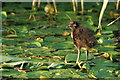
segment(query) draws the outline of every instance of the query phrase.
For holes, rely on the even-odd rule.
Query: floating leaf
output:
[[[33,42],[30,44],[34,44],[38,46],[36,47],[41,47],[41,44],[38,42]]]
[[[36,31],[32,30],[30,31],[29,32],[30,37],[32,35],[36,35]]]
[[[17,61],[21,60],[22,60],[22,59],[14,57],[8,56],[6,56],[0,55],[0,62],[6,62],[12,60],[19,60]]]
[[[84,73],[79,70],[74,69],[70,69],[72,73],[72,74],[77,75],[81,76],[79,77],[82,78],[88,78],[87,74]]]
[[[19,26],[22,27],[17,30],[21,33],[28,33],[28,29],[27,26]]]
[[[93,75],[98,78],[113,78],[115,76],[113,74],[105,70],[101,70],[97,71],[94,71]]]
[[[40,80],[52,80],[48,78],[43,76],[40,76]]]
[[[62,38],[58,38],[50,36],[51,37],[45,37],[44,41],[45,39],[45,41],[54,42],[61,42],[66,40]]]
[[[114,32],[112,31],[101,31],[101,33],[105,34],[109,34]]]
[[[66,54],[65,61],[69,62],[70,61],[76,61],[77,59],[78,54],[68,54],[67,56]],[[82,53],[80,57],[80,60],[86,60],[86,54],[84,53]],[[94,58],[93,57],[93,55],[91,54],[90,53],[88,59]]]
[[[112,63],[112,61],[104,59],[105,58],[99,58],[91,61],[94,62],[96,64],[95,67],[91,68],[94,69],[98,69],[96,70],[100,69],[109,70],[114,70],[116,66],[117,68],[118,66],[119,65]],[[98,64],[98,62],[99,62],[99,63]]]
[[[35,54],[33,55],[44,56],[52,56],[54,54],[50,52],[54,51],[53,52],[56,50],[55,49],[46,47],[47,48],[43,48],[41,47],[39,48],[32,48],[28,49],[31,50],[29,51]]]
[[[23,63],[25,63],[25,61],[18,61],[20,62],[16,62],[6,63],[2,64],[2,67],[13,67],[17,65],[19,65]]]
[[[32,47],[41,47],[41,46],[40,42],[33,42],[35,41],[32,42],[27,46]]]
[[[89,70],[90,69],[90,65],[86,63],[84,64],[83,64],[82,68]]]
[[[0,14],[1,19],[0,17],[1,20],[2,18],[2,22],[3,20],[4,22],[7,17],[7,12],[5,11],[1,11]]]
[[[43,40],[44,39],[40,38],[35,39],[40,42],[43,42]]]
[[[50,69],[46,66],[41,66],[41,67],[37,69],[39,70],[43,70]]]
[[[65,58],[65,62],[74,61],[76,61],[77,58],[77,54],[68,54]]]
[[[8,35],[5,37],[13,37],[11,38],[15,37],[18,37],[18,35]]]
[[[56,51],[53,53],[51,54],[58,55],[65,55],[66,56],[68,54],[73,54],[71,53],[75,50],[69,49],[70,50],[67,49],[65,50],[60,50]],[[67,50],[68,50],[68,51],[67,52]]]
[[[103,45],[110,45],[114,43],[115,43],[112,39],[108,40],[104,39],[105,38],[101,38],[98,40],[98,44],[99,43]]]
[[[110,57],[110,54],[106,53],[103,54],[97,57],[101,57],[108,58]]]
[[[56,63],[52,63],[52,64],[47,67],[50,68],[62,68],[64,66]]]
[[[9,69],[9,73],[8,71],[6,72],[2,72],[2,76],[6,76],[7,77],[11,76],[15,78],[28,78],[26,74],[26,72],[20,72],[17,70],[13,69]]]
[[[93,79],[97,79],[97,77],[95,75],[91,74],[88,75],[88,76]]]

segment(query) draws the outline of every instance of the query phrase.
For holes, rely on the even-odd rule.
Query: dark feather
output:
[[[87,49],[92,48],[96,43],[96,39],[91,30],[87,28],[83,27],[77,27],[73,29],[72,30],[73,35],[72,33],[73,37],[73,42],[76,47],[80,49],[82,48],[86,48]]]

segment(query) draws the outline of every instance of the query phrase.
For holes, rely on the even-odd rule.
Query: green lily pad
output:
[[[41,66],[41,67],[37,69],[39,70],[43,70],[50,69],[46,66]]]
[[[102,38],[98,40],[98,44],[99,43],[103,45],[110,45],[116,43],[111,39],[112,40],[107,40]]]
[[[72,61],[76,61],[77,59],[78,54],[68,54],[67,56],[66,54],[65,61],[67,62]],[[81,53],[80,60],[86,60],[86,54],[84,52],[82,55]],[[93,58],[93,55],[89,54],[88,60],[89,59]]]
[[[51,36],[49,37],[45,37],[44,41],[45,39],[45,41],[54,42],[61,42],[66,40],[62,38],[53,37]]]
[[[85,76],[85,73],[80,72],[79,70],[71,69],[72,72],[75,73],[79,74],[81,76]]]
[[[57,55],[62,55],[66,56],[68,54],[73,54],[71,53],[75,50],[71,49],[68,49],[64,50],[59,50],[52,53],[52,54]]]
[[[4,22],[7,17],[7,12],[5,11],[1,11],[0,14],[1,19],[0,17],[1,20],[2,18],[2,22],[3,20]]]
[[[23,59],[20,58],[13,57],[9,56],[6,56],[0,55],[0,62],[6,62],[12,60],[19,61]]]
[[[90,65],[86,63],[84,64],[83,64],[82,68],[89,70],[90,69]]]
[[[17,62],[5,63],[2,64],[2,67],[13,67],[19,65],[23,64],[21,63],[26,63],[28,61],[21,61]]]
[[[114,74],[111,73],[107,71],[103,70],[98,70],[100,71],[94,71],[93,75],[97,78],[111,78],[115,77]]]
[[[9,71],[5,72],[3,70],[2,75],[2,76],[6,76],[7,77],[11,76],[15,78],[28,78],[26,74],[26,72],[20,72],[14,69],[9,69]]]
[[[40,42],[33,42],[35,41],[31,42],[28,46],[29,47],[41,47],[41,46]]]
[[[114,33],[111,31],[101,31],[101,33],[108,34]]]
[[[42,56],[52,56],[54,54],[50,52],[54,51],[53,52],[56,50],[52,48],[46,48],[48,47],[44,48],[40,47],[41,48],[31,48],[29,49],[32,54]]]
[[[47,67],[49,68],[53,68],[51,69],[59,68],[57,69],[63,68],[63,65],[55,63],[52,63],[52,64]]]
[[[118,65],[113,63],[109,60],[107,60],[103,58],[99,58],[91,61],[95,63],[95,66],[91,68],[94,70],[98,70],[102,69],[110,71],[116,70],[114,69],[118,67]],[[99,62],[99,63],[98,64],[98,62]]]

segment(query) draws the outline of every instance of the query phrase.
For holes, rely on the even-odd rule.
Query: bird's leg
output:
[[[76,63],[79,63],[79,59],[81,54],[80,48],[76,48],[78,49],[78,54],[77,58]]]
[[[85,51],[86,55],[86,62],[88,59],[88,50]]]

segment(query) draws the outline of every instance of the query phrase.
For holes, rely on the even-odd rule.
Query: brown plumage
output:
[[[76,21],[71,21],[73,22],[69,22],[71,23],[67,26],[71,28],[71,36],[73,40],[74,45],[78,50],[78,55],[76,63],[78,63],[79,59],[79,57],[81,53],[80,49],[82,49],[86,50],[86,61],[88,58],[88,49],[92,48],[96,43],[96,39],[91,30],[85,27],[80,27],[78,22]]]

